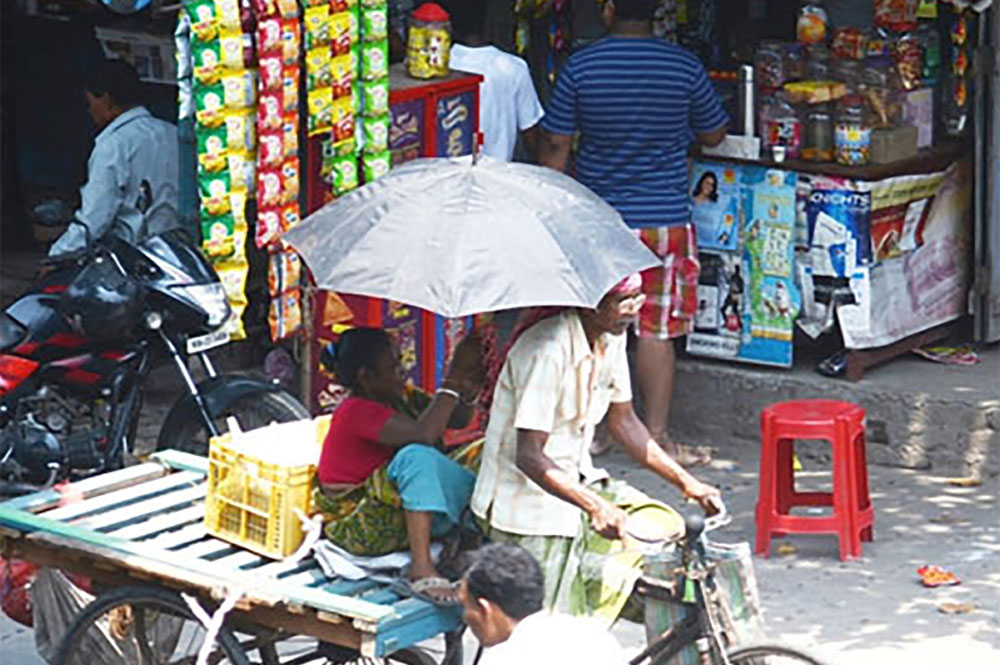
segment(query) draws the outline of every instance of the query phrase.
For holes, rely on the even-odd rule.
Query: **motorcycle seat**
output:
[[[26,328],[19,323],[5,312],[0,312],[0,352],[5,351],[19,344],[24,338],[26,334]]]

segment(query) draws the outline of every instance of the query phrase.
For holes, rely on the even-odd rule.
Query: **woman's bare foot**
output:
[[[711,448],[704,446],[689,446],[676,443],[667,439],[657,439],[665,452],[673,458],[677,463],[686,468],[708,464],[712,461],[712,452]]]
[[[442,578],[431,562],[421,563],[413,562],[409,575],[411,587],[415,592],[425,595],[437,602],[448,604],[458,604],[459,600],[457,591],[452,583],[446,579]]]

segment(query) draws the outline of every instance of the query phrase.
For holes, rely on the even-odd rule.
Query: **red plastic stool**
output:
[[[865,409],[850,403],[822,400],[798,400],[771,405],[762,411],[762,449],[759,479],[759,493],[756,511],[756,554],[769,556],[772,536],[800,533],[835,534],[839,536],[841,560],[860,557],[862,550],[861,541],[872,541],[873,510],[869,495],[864,432]],[[827,440],[832,444],[833,492],[795,492],[793,463],[793,443],[795,439]],[[831,506],[834,514],[828,516],[808,516],[790,515],[790,509],[796,506]]]

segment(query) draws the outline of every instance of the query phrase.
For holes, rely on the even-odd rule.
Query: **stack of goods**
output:
[[[233,313],[230,332],[234,339],[245,338],[242,315],[247,303],[245,288],[248,270],[245,249],[248,226],[246,215],[247,197],[253,193],[256,179],[255,162],[256,145],[253,116],[256,99],[256,72],[252,36],[252,14],[237,0],[190,0],[184,4],[191,28],[191,49],[200,203],[200,216],[204,250],[224,284]]]
[[[268,284],[271,300],[268,318],[271,336],[274,341],[287,338],[300,328],[302,323],[299,257],[279,239],[280,235],[300,222],[299,192],[300,174],[299,149],[299,109],[301,29],[298,3],[294,0],[256,0],[259,102],[257,107],[256,124],[259,147],[257,162],[257,201],[258,217],[255,238],[257,247],[268,251]]]
[[[389,95],[388,10],[384,0],[362,0],[361,19],[360,105],[362,117],[362,130],[361,135],[363,172],[365,182],[371,182],[387,173],[391,165],[391,156],[389,152],[389,133],[391,124]],[[411,33],[418,29],[411,26]]]
[[[546,55],[546,76],[550,86],[555,84],[561,63],[568,57],[572,44],[571,32],[572,24],[571,3],[567,0],[514,0],[513,11],[515,18],[514,41],[516,54],[526,56],[531,45],[532,21],[547,19],[548,49]],[[673,27],[673,19],[675,15],[673,8],[674,0],[664,0],[664,5],[671,5],[669,15],[666,6],[658,8],[657,23],[657,30],[666,30],[667,26]],[[597,0],[601,4],[605,0]]]

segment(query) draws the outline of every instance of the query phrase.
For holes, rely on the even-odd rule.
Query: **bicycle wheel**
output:
[[[741,647],[730,651],[727,655],[731,665],[825,665],[821,660],[798,649],[778,644],[755,644]]]
[[[53,665],[170,665],[193,664],[207,634],[203,625],[195,619],[187,605],[179,594],[162,589],[141,587],[124,587],[101,595],[80,612],[71,623],[59,644],[53,660]],[[231,631],[223,627],[217,635],[209,661],[215,665],[250,665],[246,655]]]

